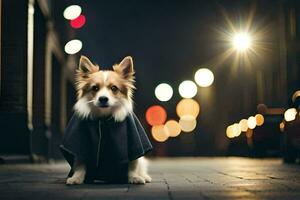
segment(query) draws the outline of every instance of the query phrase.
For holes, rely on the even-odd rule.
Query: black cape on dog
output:
[[[67,127],[62,144],[60,147],[65,158],[71,166],[71,170],[68,176],[72,176],[74,169],[74,164],[76,160],[80,161],[85,163],[87,168],[85,182],[91,182],[95,180],[100,180],[116,182],[127,182],[127,171],[129,162],[142,156],[152,149],[152,146],[141,124],[134,113],[128,115],[124,121],[120,122],[116,122],[112,117],[108,118],[90,119],[82,119],[75,114],[72,117]]]

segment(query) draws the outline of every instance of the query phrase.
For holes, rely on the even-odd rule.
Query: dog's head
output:
[[[94,65],[87,57],[81,56],[78,69],[76,73],[76,78],[77,102],[74,107],[75,111],[80,117],[85,118],[91,117],[91,118],[107,116],[111,116],[114,117],[115,121],[123,121],[130,112],[132,112],[132,97],[134,86],[134,76],[133,61],[131,57],[126,57],[118,64],[114,65],[112,70],[102,70],[98,65]]]

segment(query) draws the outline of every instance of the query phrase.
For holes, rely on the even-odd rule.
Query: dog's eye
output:
[[[117,86],[113,85],[112,87],[111,85],[111,89],[113,92],[117,92],[119,90]]]
[[[99,87],[97,85],[93,85],[95,86],[92,86],[91,90],[92,88],[92,91],[96,91],[95,92],[99,90]]]

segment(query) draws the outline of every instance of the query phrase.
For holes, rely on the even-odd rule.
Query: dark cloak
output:
[[[71,169],[69,176],[73,174],[75,160],[86,164],[87,171],[86,173],[85,182],[91,182],[95,180],[101,180],[113,182],[127,182],[128,163],[144,155],[153,148],[143,127],[134,113],[127,116],[123,122],[116,122],[112,117],[108,118],[88,119],[81,119],[78,115],[74,114],[69,122],[60,148],[65,158],[70,165]]]

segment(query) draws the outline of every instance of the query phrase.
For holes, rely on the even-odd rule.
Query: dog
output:
[[[83,121],[95,121],[99,119],[109,119],[114,121],[113,123],[122,124],[128,117],[132,117],[133,109],[133,99],[132,101],[135,80],[133,64],[133,59],[129,56],[126,57],[118,64],[113,65],[112,70],[101,70],[100,66],[93,64],[86,56],[81,56],[75,78],[77,95],[77,101],[74,106],[74,112],[77,118]],[[127,170],[127,182],[133,184],[141,184],[150,183],[152,179],[148,173],[148,162],[142,155],[152,148],[151,143],[147,147],[140,149],[143,149],[142,153],[137,153],[137,155],[133,156],[134,160],[129,160]],[[66,185],[76,185],[84,183],[88,169],[88,165],[83,161],[89,159],[77,159],[73,158],[71,162],[72,172],[66,181]],[[65,154],[73,155],[77,154],[67,145],[62,146]],[[100,147],[97,152],[97,163],[101,153],[101,148],[102,142],[100,138],[98,143]],[[106,160],[113,160],[112,154],[109,154]],[[75,125],[69,124],[69,130],[73,130]],[[72,143],[82,144],[83,142],[76,141]],[[83,147],[87,149],[90,144],[88,144]],[[138,121],[136,121],[138,127],[140,125]],[[81,133],[77,133],[83,135],[79,137],[86,137]],[[148,145],[148,140],[146,136],[146,142]],[[72,136],[67,136],[67,140]],[[80,152],[84,148],[80,147]],[[121,155],[123,150],[119,150]],[[99,131],[103,130],[100,126]],[[86,128],[82,128],[79,130],[88,129]],[[83,139],[73,139],[76,140],[85,140]],[[65,156],[69,162],[68,156]],[[110,166],[109,168],[114,168],[114,166]],[[114,135],[113,132],[108,134]],[[140,137],[144,138],[145,134]],[[134,120],[138,119],[134,116]],[[126,127],[130,125],[127,123]],[[108,135],[107,137],[113,137]],[[101,161],[99,165],[101,166]]]

